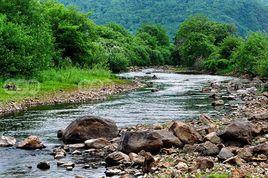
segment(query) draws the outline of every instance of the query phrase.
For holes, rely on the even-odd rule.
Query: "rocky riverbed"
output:
[[[256,89],[266,84],[256,78],[253,81],[245,80],[233,80],[228,83],[211,82],[199,92],[208,93],[213,100],[211,104],[215,107],[230,107],[232,111],[227,113],[221,118],[214,118],[204,114],[200,115],[199,119],[180,121],[171,121],[164,124],[142,125],[138,125],[124,128],[118,128],[115,122],[111,120],[93,116],[88,116],[82,117],[72,122],[67,128],[58,131],[58,137],[65,143],[55,147],[51,152],[51,156],[54,157],[58,167],[69,171],[73,170],[76,164],[82,165],[85,170],[91,168],[102,166],[106,167],[105,173],[107,177],[120,177],[124,178],[133,177],[195,177],[212,173],[223,173],[233,177],[244,177],[248,176],[257,177],[268,177],[268,92],[260,92]],[[45,147],[41,140],[35,136],[30,136],[25,140],[16,145],[18,149],[41,149]],[[15,138],[9,137],[1,137],[0,142],[0,146],[11,146],[16,143]],[[76,155],[80,161],[75,163],[62,161],[67,155]],[[45,160],[36,165],[39,169],[46,170],[50,168],[50,163]],[[223,96],[219,93],[222,89],[228,91],[228,95]],[[241,101],[237,104],[229,104],[228,100]],[[75,177],[84,177],[78,175]]]

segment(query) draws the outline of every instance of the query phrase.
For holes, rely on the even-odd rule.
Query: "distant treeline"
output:
[[[153,24],[142,24],[134,35],[120,25],[113,23],[105,25],[96,25],[93,21],[88,18],[89,14],[83,13],[77,10],[73,7],[67,7],[55,1],[21,0],[5,1],[7,0],[0,0],[0,75],[3,77],[17,77],[21,76],[28,77],[33,75],[43,70],[51,68],[64,68],[73,66],[85,69],[96,68],[104,68],[117,72],[124,71],[130,66],[175,65],[179,65],[200,70],[206,70],[210,72],[219,73],[233,72],[240,73],[248,73],[253,75],[268,76],[268,39],[267,34],[259,33],[253,33],[246,39],[237,36],[236,30],[235,26],[211,21],[205,17],[201,16],[194,16],[189,18],[181,24],[177,32],[174,44],[171,43],[166,31],[163,27]]]
[[[215,21],[233,24],[238,27],[239,34],[246,36],[249,31],[264,31],[268,32],[268,11],[267,0],[58,0],[67,5],[75,5],[85,12],[92,11],[93,13],[91,17],[97,24],[105,24],[111,22],[119,23],[132,32],[136,31],[142,23],[148,23],[146,22],[161,24],[167,29],[169,35],[173,37],[175,34],[179,24],[181,23],[191,15],[203,14],[204,15]]]

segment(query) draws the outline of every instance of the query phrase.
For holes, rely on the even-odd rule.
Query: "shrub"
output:
[[[30,76],[40,70],[48,68],[51,64],[52,58],[54,54],[53,50],[54,50],[53,38],[49,23],[49,22],[43,8],[39,2],[35,0],[16,0],[12,1],[1,1],[0,6],[0,47],[1,45],[0,54],[0,74],[5,76],[14,77],[19,75]]]
[[[258,33],[252,33],[244,44],[240,46],[234,54],[232,59],[234,63],[236,71],[240,73],[246,73],[250,74],[255,75],[267,76],[267,67],[266,67],[268,55],[268,37],[266,34]]]

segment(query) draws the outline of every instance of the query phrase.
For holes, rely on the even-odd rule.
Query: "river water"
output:
[[[0,118],[0,135],[6,135],[13,136],[19,140],[23,139],[29,135],[35,135],[39,136],[47,147],[46,149],[33,151],[29,151],[13,148],[0,148],[0,177],[6,178],[11,177],[33,177],[72,178],[76,175],[80,175],[91,178],[95,178],[104,176],[105,167],[101,167],[96,169],[84,169],[79,164],[71,171],[67,171],[62,168],[57,168],[56,162],[50,154],[54,146],[61,144],[56,135],[57,130],[64,128],[71,122],[80,116],[91,115],[95,115],[114,120],[119,127],[124,127],[139,124],[143,124],[164,123],[171,120],[179,120],[198,117],[200,114],[205,113],[214,116],[220,116],[222,111],[211,106],[211,102],[208,95],[200,92],[201,88],[210,81],[228,81],[232,77],[205,75],[188,75],[169,73],[154,73],[148,74],[148,70],[140,72],[125,73],[120,75],[129,78],[137,76],[151,76],[156,75],[158,78],[150,81],[155,87],[161,89],[157,92],[151,92],[151,88],[147,88],[114,96],[104,102],[73,105],[46,106],[37,108]],[[47,171],[41,171],[36,168],[37,163],[44,160],[50,162],[51,168]],[[65,159],[75,162],[80,159],[75,156],[69,156]]]

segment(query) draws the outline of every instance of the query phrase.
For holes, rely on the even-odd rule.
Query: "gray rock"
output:
[[[219,152],[219,148],[214,144],[208,141],[204,142],[206,143],[201,144],[199,148],[202,155],[209,156],[213,156],[218,154]]]
[[[62,138],[65,143],[83,143],[87,140],[99,138],[105,138],[108,140],[110,140],[114,138],[118,135],[118,129],[114,121],[107,119],[103,119],[99,117],[93,116],[87,116],[76,120],[71,123],[65,130],[63,134],[63,138]]]
[[[42,170],[46,170],[50,169],[50,165],[49,162],[45,161],[43,161],[37,164],[37,168],[41,169]]]
[[[226,148],[222,148],[220,152],[217,156],[220,160],[224,160],[223,161],[235,156],[230,150]]]
[[[210,142],[215,144],[219,144],[221,141],[220,137],[218,137],[216,132],[212,132],[210,133],[207,135],[206,135],[204,139],[207,141],[211,141]]]
[[[169,148],[173,146],[176,147],[181,147],[183,145],[181,141],[180,141],[178,137],[177,137],[170,131],[166,129],[164,129],[160,130],[154,131],[160,135],[163,143],[163,145],[165,148]]]
[[[132,152],[137,153],[143,150],[154,153],[159,152],[163,145],[162,137],[157,133],[155,132],[145,131],[141,131],[143,132],[127,132],[122,135],[121,138],[119,146],[119,150],[123,152],[128,154]]]
[[[228,145],[241,146],[248,144],[250,144],[252,139],[252,135],[255,131],[255,129],[254,125],[247,121],[235,121],[226,126],[226,127],[223,132],[219,134],[219,136],[222,140],[224,144]]]
[[[174,135],[178,137],[181,142],[185,144],[192,144],[198,142],[200,142],[202,139],[201,135],[191,126],[185,123],[181,122],[174,122],[170,128],[170,131],[172,131]]]
[[[220,106],[224,105],[224,101],[222,100],[216,100],[212,102],[212,106]]]
[[[92,148],[99,149],[104,148],[104,147],[109,145],[110,144],[108,140],[103,138],[99,138],[97,139],[93,139],[87,140],[86,139],[85,144],[88,148]]]
[[[128,162],[130,162],[130,160],[129,156],[121,152],[117,151],[117,152],[112,153],[108,155],[105,159],[106,164],[110,166],[115,166]]]
[[[198,157],[196,161],[196,169],[204,170],[208,169],[212,169],[214,167],[214,163],[211,159],[204,157]]]
[[[29,150],[41,149],[45,148],[45,146],[41,141],[39,137],[35,136],[30,136],[24,140],[17,145],[17,148]]]

